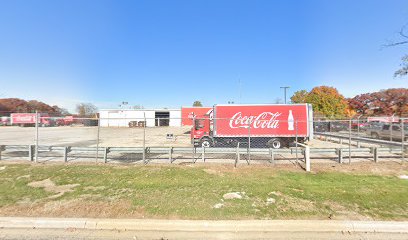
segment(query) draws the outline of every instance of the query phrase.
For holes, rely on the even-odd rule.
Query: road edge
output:
[[[244,232],[344,232],[371,232],[394,233],[408,233],[408,221],[366,221],[320,220],[222,220],[218,221],[200,220],[179,220],[145,219],[106,219],[84,218],[35,218],[13,217],[0,217],[0,229],[9,228],[63,229],[73,228],[78,229],[101,230],[121,230],[144,231],[180,231],[203,232],[217,232],[221,231]]]

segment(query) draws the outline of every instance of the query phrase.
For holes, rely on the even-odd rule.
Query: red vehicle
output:
[[[56,118],[56,125],[59,126],[68,126],[73,124],[74,122],[74,117],[72,116],[66,116],[62,118]]]
[[[193,124],[192,118],[197,118],[204,117],[211,109],[212,111],[212,107],[182,107],[181,110],[182,126],[192,126]]]
[[[17,125],[25,127],[28,126],[35,126],[36,120],[36,113],[13,113],[10,115],[10,119],[11,125]],[[54,125],[53,121],[52,120],[49,116],[48,114],[40,113],[38,113],[39,119],[38,121],[39,125],[45,127]]]
[[[4,117],[0,117],[0,126],[5,126],[9,125],[9,121],[10,123],[9,118],[10,117],[8,117],[2,116]]]
[[[224,146],[237,146],[238,142],[246,143],[250,143],[252,147],[260,147],[279,148],[290,145],[298,136],[298,141],[302,142],[313,136],[313,113],[311,104],[266,104],[264,105],[214,105],[213,110],[203,118],[195,118],[191,133],[191,140],[194,145],[199,145],[203,147]]]

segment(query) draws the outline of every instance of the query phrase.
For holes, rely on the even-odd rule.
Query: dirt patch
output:
[[[88,186],[84,188],[84,190],[97,191],[104,190],[105,188],[105,186],[96,186],[98,187],[92,186]]]
[[[339,203],[331,201],[327,201],[323,203],[330,208],[333,212],[329,215],[329,218],[333,220],[351,220],[349,219],[358,220],[373,220],[373,219],[367,216],[362,215],[353,207],[347,207],[339,204]]]
[[[30,175],[23,175],[18,177],[17,176],[16,180],[25,179],[27,179],[31,177]]]
[[[291,197],[293,196],[286,195],[280,192],[270,192],[267,196],[273,197],[279,199],[276,201],[278,210],[285,212],[289,211],[300,212],[314,211],[318,209],[314,203],[314,202],[307,200],[299,198]]]
[[[221,171],[214,169],[203,169],[203,171],[207,173],[207,174],[219,176],[224,176],[224,175]]]
[[[45,203],[22,204],[0,208],[0,216],[22,216],[35,217],[39,216],[44,217],[81,217],[104,218],[144,218],[145,214],[143,208],[132,207],[131,202],[126,200],[106,201],[85,201],[81,198],[79,199],[67,200],[53,201]]]
[[[386,176],[397,176],[408,173],[408,164],[404,163],[401,163],[401,161],[386,161],[377,163],[371,162],[362,162],[347,164],[340,164],[336,163],[332,164],[312,164],[312,172],[338,172],[343,173],[364,174],[368,174]]]
[[[41,180],[43,181],[32,182],[28,183],[28,186],[36,188],[44,188],[45,191],[50,192],[56,193],[57,194],[47,197],[51,199],[60,197],[61,196],[67,192],[72,192],[74,187],[81,185],[79,184],[60,185],[56,185],[53,181],[48,178],[49,179]]]

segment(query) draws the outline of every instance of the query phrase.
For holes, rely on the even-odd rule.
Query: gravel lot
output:
[[[96,146],[97,140],[97,127],[67,126],[61,127],[47,127],[39,128],[39,145],[56,146],[66,146],[87,147]],[[146,147],[159,147],[168,146],[187,147],[191,146],[190,141],[190,127],[156,127],[152,128],[146,128]],[[143,128],[115,128],[101,127],[99,135],[99,143],[101,147],[139,147],[143,146]],[[13,126],[9,127],[0,127],[0,145],[26,145],[35,144],[35,128],[31,127],[20,127]],[[167,138],[167,134],[173,134],[173,138]]]

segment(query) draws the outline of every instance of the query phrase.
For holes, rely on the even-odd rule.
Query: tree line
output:
[[[4,99],[0,99],[0,114],[3,115],[7,115],[10,113],[16,112],[27,113],[32,113],[36,111],[41,112],[49,113],[49,114],[57,116],[62,116],[70,114],[67,110],[56,105],[51,106],[47,104],[40,101],[35,100],[31,100],[27,101],[22,99],[16,98],[2,98]]]
[[[73,115],[67,110],[56,105],[49,105],[43,102],[35,100],[31,100],[27,101],[22,99],[16,98],[4,98],[0,100],[0,116],[7,116],[11,113],[33,113],[36,111],[43,113],[47,113],[53,116],[62,116]],[[97,112],[97,107],[91,103],[78,103],[76,107],[77,116],[84,117],[93,117]]]
[[[315,114],[318,116],[330,118],[337,118],[352,117],[357,115],[372,116],[389,116],[394,114],[397,116],[408,117],[408,88],[392,88],[369,93],[360,94],[352,98],[345,98],[336,88],[327,86],[319,86],[314,88],[309,92],[305,90],[296,91],[291,98],[292,103],[312,103]]]

